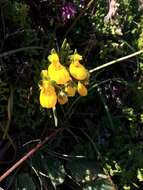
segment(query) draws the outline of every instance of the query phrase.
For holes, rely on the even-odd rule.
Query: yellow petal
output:
[[[76,90],[76,88],[71,86],[67,86],[66,88],[65,86],[65,91],[67,94],[67,95],[72,97],[75,96]]]
[[[52,80],[54,81],[58,84],[63,84],[67,83],[70,79],[70,77],[69,73],[65,67],[59,63],[57,64],[59,65],[55,64],[50,64],[48,68],[48,75],[51,81]]]
[[[68,102],[68,97],[66,95],[62,96],[59,95],[58,98],[58,102],[62,105]]]
[[[78,86],[77,87],[78,93],[82,96],[86,96],[87,94],[87,88],[80,82],[78,82]]]
[[[57,102],[57,97],[55,91],[54,91],[51,93],[47,95],[48,94],[44,92],[46,91],[41,90],[40,95],[40,103],[42,107],[50,109],[48,108],[54,108]]]
[[[42,70],[41,73],[41,77],[44,78],[48,78],[48,71],[46,70]]]
[[[77,53],[76,53],[72,55],[71,54],[71,59],[73,62],[82,60],[82,56]]]
[[[79,63],[76,62],[76,65],[75,63],[71,63],[69,67],[70,74],[73,75],[71,76],[78,80],[85,80],[88,76],[88,72],[85,68],[84,66]]]
[[[52,54],[48,56],[48,60],[52,63],[60,62],[59,61],[59,57],[57,53],[52,53]]]
[[[44,92],[45,90],[45,93],[49,94],[50,93],[56,90],[55,89],[53,86],[52,86],[50,81],[48,80],[44,80],[42,81],[41,90],[42,88]]]

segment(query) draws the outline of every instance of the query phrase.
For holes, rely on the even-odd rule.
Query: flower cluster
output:
[[[48,70],[42,70],[41,72],[42,82],[40,86],[40,103],[42,107],[47,108],[54,108],[56,105],[58,103],[62,105],[68,102],[68,97],[72,97],[75,96],[77,90],[80,96],[86,96],[87,94],[87,90],[86,86],[88,83],[89,77],[89,73],[87,69],[80,63],[80,60],[82,60],[82,56],[81,56],[77,53],[74,54],[70,56],[70,64],[68,68],[61,64],[58,54],[55,51],[48,56],[48,59],[50,63],[47,69]]]
[[[61,16],[64,22],[66,22],[70,19],[74,17],[76,13],[76,11],[75,7],[73,3],[66,3],[66,4],[62,6],[61,11],[62,15],[61,13]]]

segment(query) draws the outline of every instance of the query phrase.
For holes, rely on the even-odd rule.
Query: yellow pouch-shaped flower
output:
[[[78,80],[85,80],[88,76],[88,72],[86,68],[85,70],[85,67],[77,61],[76,62],[72,62],[69,67],[70,74],[73,75],[71,76]]]
[[[54,87],[50,85],[49,81],[44,81],[42,86],[39,88],[41,88],[40,95],[40,103],[42,107],[47,108],[51,108],[55,107],[55,106],[57,102],[57,97]]]
[[[82,96],[86,96],[87,94],[87,89],[85,85],[84,85],[80,82],[78,82],[77,89],[78,93]]]
[[[72,55],[71,54],[70,58],[72,62],[74,62],[82,60],[82,56],[77,53],[76,53]]]
[[[52,53],[52,54],[48,56],[48,60],[52,63],[56,63],[59,62],[59,57],[57,53]]]
[[[65,67],[58,62],[56,63],[51,63],[48,68],[48,75],[51,81],[52,80],[54,81],[58,84],[63,84],[67,83],[70,79],[70,77],[69,73]]]
[[[67,95],[72,97],[75,96],[76,90],[76,88],[71,86],[67,86],[66,88],[65,86],[65,91],[67,94]]]

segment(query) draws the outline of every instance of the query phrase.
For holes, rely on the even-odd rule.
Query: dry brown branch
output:
[[[3,174],[0,176],[0,182],[2,181],[8,176],[18,167],[25,161],[30,157],[39,149],[48,141],[57,135],[57,133],[61,132],[62,130],[63,132],[63,128],[58,128],[60,129],[55,129],[57,130],[53,132],[53,133],[46,137],[45,138],[42,142],[40,142],[33,148],[24,156],[19,160],[10,168]]]

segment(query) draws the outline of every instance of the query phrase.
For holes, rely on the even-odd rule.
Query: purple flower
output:
[[[62,6],[61,10],[62,14],[62,18],[64,22],[68,22],[66,21],[68,20],[75,16],[76,12],[75,6],[71,3],[66,3],[66,4]]]

